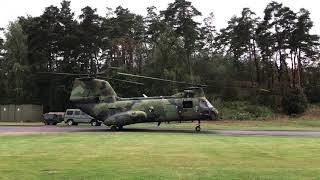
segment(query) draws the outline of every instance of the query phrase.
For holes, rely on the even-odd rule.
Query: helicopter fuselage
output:
[[[83,111],[91,116],[104,122],[105,125],[110,126],[114,125],[119,127],[131,124],[147,122],[162,122],[179,121],[202,120],[213,120],[217,119],[218,112],[205,97],[187,98],[182,98],[171,96],[165,97],[155,97],[127,98],[120,98],[116,101],[111,103],[103,102],[102,98],[97,98],[96,102],[82,103],[76,103],[75,105]]]
[[[171,96],[146,97],[128,98],[120,98],[108,82],[104,80],[89,78],[78,78],[80,79],[75,79],[73,89],[71,93],[70,100],[74,107],[78,108],[98,120],[102,121],[105,125],[110,126],[122,127],[131,124],[147,122],[159,122],[201,120],[217,119],[218,115],[218,112],[206,98],[202,88],[196,87],[192,87],[184,90],[184,91]]]

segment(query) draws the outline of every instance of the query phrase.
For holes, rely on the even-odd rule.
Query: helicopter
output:
[[[161,96],[149,97],[144,94],[140,97],[123,98],[118,96],[118,95],[107,80],[114,80],[137,85],[143,85],[143,83],[108,77],[98,76],[103,73],[96,73],[95,75],[83,74],[61,73],[49,73],[47,72],[43,74],[55,74],[71,76],[78,76],[73,81],[73,85],[69,101],[72,106],[79,109],[85,113],[104,123],[107,126],[113,131],[121,130],[124,126],[132,124],[154,122],[158,123],[158,127],[162,122],[181,121],[193,121],[197,119],[198,123],[195,128],[197,132],[201,131],[201,120],[218,120],[219,111],[210,103],[206,97],[203,89],[206,85],[195,85],[190,83],[137,75],[118,72],[119,75],[151,79],[151,80],[166,81],[172,83],[186,84],[191,86],[178,93],[168,96]]]

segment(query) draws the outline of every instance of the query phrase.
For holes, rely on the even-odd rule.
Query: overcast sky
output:
[[[261,17],[263,17],[263,11],[266,6],[272,0],[190,0],[198,10],[202,12],[204,17],[208,16],[210,12],[213,12],[215,16],[215,24],[219,29],[226,26],[228,20],[234,15],[239,15],[241,11],[244,7],[248,7],[255,12]],[[165,9],[169,3],[174,2],[174,0],[71,0],[71,7],[78,17],[82,8],[88,5],[94,8],[97,8],[100,15],[104,16],[106,12],[106,7],[110,7],[114,9],[119,5],[120,5],[126,8],[137,14],[146,15],[146,8],[153,5],[155,6],[160,10]],[[2,0],[0,7],[0,27],[7,27],[9,21],[14,21],[19,16],[27,16],[25,15],[37,16],[43,13],[45,7],[52,5],[59,6],[61,0]],[[315,25],[312,32],[320,35],[320,2],[317,0],[277,0],[278,2],[282,2],[284,5],[289,7],[296,12],[301,8],[307,8],[311,13],[311,17]]]

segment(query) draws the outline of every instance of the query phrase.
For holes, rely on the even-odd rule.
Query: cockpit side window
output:
[[[207,104],[205,100],[200,100],[199,105],[201,108],[208,108]]]

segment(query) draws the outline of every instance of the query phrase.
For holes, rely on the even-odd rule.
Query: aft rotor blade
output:
[[[122,82],[127,83],[138,85],[144,86],[144,84],[139,82],[131,81],[120,79],[107,77],[97,76],[97,78],[105,79],[118,81]]]
[[[185,84],[193,86],[195,86],[193,85],[200,86],[198,85],[186,82],[180,81],[171,80],[158,78],[146,76],[131,74],[118,72],[117,74],[125,76],[128,76],[140,78],[149,79],[153,80],[162,81],[174,83],[181,84]],[[202,86],[206,86],[204,85],[199,85]]]

